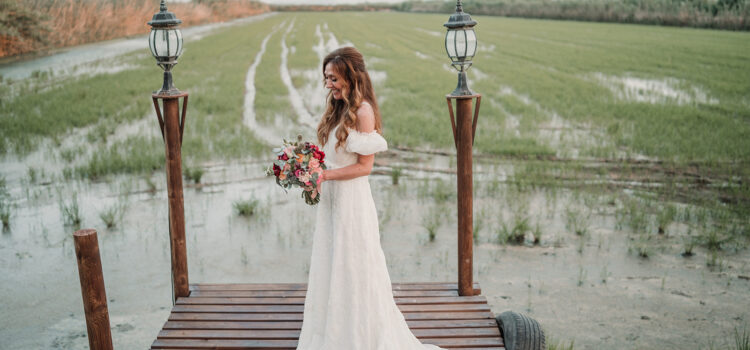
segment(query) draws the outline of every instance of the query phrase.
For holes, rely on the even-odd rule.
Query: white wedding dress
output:
[[[424,350],[442,349],[434,345],[423,344],[413,335],[393,298],[392,287],[380,241],[377,215],[367,175],[349,180],[331,181],[324,182],[321,187],[321,199],[318,205],[310,266],[309,279],[304,308],[304,318],[297,350]],[[344,145],[336,149],[335,127],[323,148],[326,155],[325,162],[329,169],[344,167],[357,162],[357,154],[367,155],[387,150],[386,140],[376,132],[366,133],[351,130]]]

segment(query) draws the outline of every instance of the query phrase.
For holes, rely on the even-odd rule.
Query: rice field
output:
[[[479,51],[469,72],[470,88],[483,95],[475,148],[475,274],[496,313],[511,308],[538,318],[561,348],[631,347],[660,349],[675,346],[722,348],[747,319],[748,299],[750,176],[750,34],[681,28],[518,19],[476,16]],[[455,276],[455,217],[455,189],[453,140],[444,96],[455,88],[456,77],[443,50],[445,15],[390,13],[304,13],[284,12],[252,22],[222,27],[189,42],[174,71],[175,86],[190,93],[183,150],[186,185],[186,210],[191,281],[304,281],[311,238],[308,231],[314,212],[281,193],[262,173],[275,142],[301,134],[311,139],[325,99],[320,66],[324,54],[340,46],[353,45],[364,54],[378,96],[390,152],[378,156],[372,181],[389,269],[394,280],[452,280]],[[161,73],[144,44],[144,49],[67,71],[41,70],[26,79],[0,79],[0,217],[3,223],[0,266],[5,286],[24,283],[28,270],[54,281],[57,275],[76,278],[69,235],[76,227],[99,227],[108,289],[119,302],[111,305],[116,345],[142,349],[163,320],[169,293],[162,142],[149,94],[161,86]],[[52,304],[46,280],[34,279],[31,297],[13,288],[0,288],[0,295],[14,301],[11,311],[39,303],[54,310],[46,323],[31,318],[18,321],[26,330],[53,329],[34,343],[14,336],[14,347],[85,348],[77,285],[67,286],[63,306]],[[129,284],[149,288],[165,298],[131,301]],[[22,332],[7,320],[1,318],[0,328]],[[139,275],[123,267],[130,264],[139,268]],[[282,268],[275,259],[289,259]]]

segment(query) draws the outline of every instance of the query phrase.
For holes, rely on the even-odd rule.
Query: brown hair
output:
[[[362,54],[353,47],[342,47],[330,53],[324,58],[322,68],[325,82],[325,68],[330,63],[333,69],[344,81],[341,100],[335,99],[330,91],[327,96],[327,107],[317,129],[317,134],[320,145],[324,145],[328,140],[329,133],[338,125],[343,124],[337,131],[335,135],[338,141],[336,147],[340,146],[346,141],[349,133],[347,129],[356,129],[357,121],[356,111],[365,100],[372,106],[375,118],[375,129],[378,133],[382,133],[381,118],[369,74],[366,69]]]

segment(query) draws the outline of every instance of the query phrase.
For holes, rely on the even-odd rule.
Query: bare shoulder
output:
[[[375,117],[373,109],[371,105],[367,102],[363,102],[357,110],[357,128],[359,132],[364,132],[368,133],[374,130],[375,126]]]

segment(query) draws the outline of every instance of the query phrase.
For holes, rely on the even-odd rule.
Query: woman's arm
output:
[[[358,159],[356,163],[345,167],[323,171],[320,178],[321,182],[329,180],[347,180],[362,176],[366,176],[370,174],[372,170],[374,162],[374,154],[366,155],[362,155],[358,154]],[[375,123],[372,107],[368,104],[362,104],[357,111],[357,128],[359,132],[366,133],[373,132]]]

